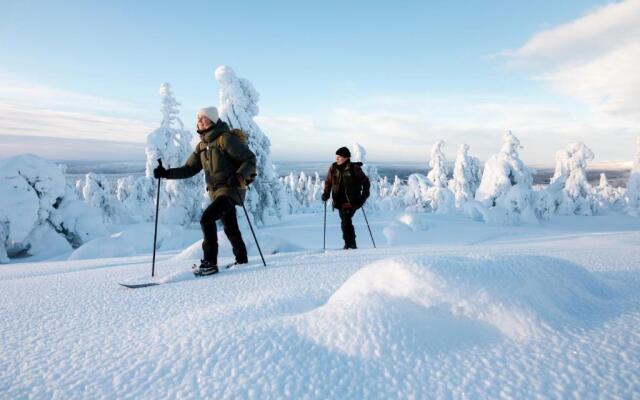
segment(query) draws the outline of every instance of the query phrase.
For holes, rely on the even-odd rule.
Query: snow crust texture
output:
[[[325,305],[307,314],[302,320],[301,331],[315,342],[352,356],[378,357],[398,351],[411,353],[418,349],[429,352],[447,352],[453,349],[497,341],[503,338],[519,341],[541,337],[546,330],[582,322],[586,312],[593,318],[606,312],[613,292],[582,268],[562,260],[537,256],[464,258],[439,256],[427,258],[382,260],[362,268],[334,293]]]
[[[267,255],[268,268],[262,267],[258,257],[252,255],[248,267],[228,270],[212,277],[196,279],[188,272],[193,259],[170,252],[158,254],[157,280],[166,284],[133,291],[119,287],[116,282],[148,275],[149,257],[136,257],[9,265],[0,270],[0,336],[4,351],[0,363],[0,387],[5,398],[338,398],[342,399],[381,398],[634,398],[639,384],[640,332],[636,329],[640,321],[640,236],[627,219],[602,220],[573,217],[548,227],[494,227],[482,223],[431,214],[421,224],[401,215],[396,220],[428,228],[407,231],[420,243],[374,249],[363,244],[357,251],[330,250],[326,252],[290,249]],[[259,237],[271,237],[308,249],[322,223],[316,216],[288,218],[286,228],[258,229]],[[375,235],[389,222],[373,215],[370,221]],[[338,235],[338,221],[329,223],[330,238]],[[220,261],[231,261],[229,252]]]

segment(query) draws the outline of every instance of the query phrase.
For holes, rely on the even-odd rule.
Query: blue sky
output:
[[[511,128],[523,143],[522,157],[534,164],[552,165],[554,153],[572,141],[581,140],[594,149],[598,161],[630,159],[638,118],[638,99],[621,85],[638,85],[637,77],[620,83],[620,76],[636,61],[640,22],[638,1],[547,1],[525,2],[500,1],[378,2],[183,2],[3,1],[0,29],[0,106],[0,135],[31,135],[144,143],[146,134],[160,123],[158,85],[170,81],[177,99],[182,103],[181,116],[188,128],[198,107],[217,103],[217,86],[212,73],[221,64],[230,65],[239,76],[249,79],[261,94],[259,124],[271,139],[274,159],[330,159],[336,147],[358,141],[368,149],[370,160],[427,160],[431,143],[444,138],[451,158],[460,144],[467,141],[483,160],[499,148],[501,134]],[[592,46],[597,35],[602,41]]]

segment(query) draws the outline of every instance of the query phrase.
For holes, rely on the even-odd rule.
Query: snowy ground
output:
[[[183,250],[161,252],[156,272],[161,286],[132,290],[116,284],[150,274],[150,255],[0,265],[0,398],[356,398],[632,398],[640,396],[640,234],[638,219],[620,216],[561,218],[536,226],[501,227],[446,216],[369,216],[379,249],[373,249],[361,214],[355,217],[360,250],[341,251],[337,214],[329,214],[328,251],[322,253],[322,215],[297,215],[257,232],[267,252],[267,268],[261,267],[254,248],[251,266],[225,272],[212,277],[193,279],[188,270],[198,256],[198,243]],[[199,232],[180,232],[185,242],[193,243]],[[231,261],[225,242],[222,261]],[[249,232],[244,233],[246,242],[253,242]]]

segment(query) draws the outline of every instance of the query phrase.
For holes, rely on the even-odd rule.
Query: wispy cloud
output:
[[[317,159],[319,154],[325,154],[329,160],[336,148],[357,142],[367,147],[370,159],[396,161],[402,160],[413,161],[428,160],[430,147],[435,140],[443,139],[447,142],[446,153],[449,158],[453,158],[460,144],[471,144],[473,154],[484,160],[499,150],[502,134],[511,129],[523,142],[522,156],[530,163],[550,166],[553,162],[555,152],[570,143],[581,139],[596,149],[598,160],[627,159],[626,148],[620,144],[631,143],[633,134],[623,126],[600,125],[598,120],[564,105],[552,102],[536,103],[524,98],[486,97],[478,95],[454,98],[405,97],[399,96],[388,96],[388,102],[382,97],[364,100],[349,106],[342,105],[319,115],[295,116],[262,116],[257,122],[271,138],[273,152],[276,159]]]
[[[69,138],[109,140],[132,142],[143,142],[150,131],[156,127],[148,118],[139,118],[138,115],[145,115],[144,111],[130,103],[39,85],[26,84],[4,74],[0,74],[0,135],[30,135]]]
[[[61,138],[42,136],[31,136],[23,134],[20,135],[0,135],[0,159],[26,153],[31,153],[50,160],[85,160],[100,161],[131,160],[145,160],[144,144],[127,142],[66,138]]]
[[[509,65],[526,68],[532,72],[533,78],[548,83],[560,93],[580,100],[589,105],[594,112],[618,118],[625,118],[636,122],[640,121],[640,76],[637,72],[640,61],[640,0],[628,0],[596,9],[577,19],[553,28],[536,33],[527,42],[517,49],[504,52]]]

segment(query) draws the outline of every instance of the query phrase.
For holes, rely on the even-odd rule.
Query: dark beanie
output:
[[[346,147],[341,147],[336,151],[336,155],[338,155],[346,158],[350,158],[351,156],[351,154],[348,148]]]

